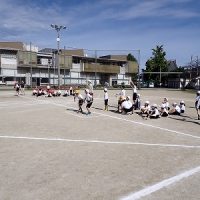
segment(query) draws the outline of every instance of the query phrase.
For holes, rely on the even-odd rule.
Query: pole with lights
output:
[[[56,30],[57,34],[57,63],[58,77],[58,87],[60,90],[60,71],[59,58],[60,44],[60,32],[62,29],[66,29],[66,26],[58,25],[51,24],[51,27]]]

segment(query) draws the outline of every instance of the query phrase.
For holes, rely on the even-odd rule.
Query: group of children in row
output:
[[[80,89],[78,88],[74,89],[71,87],[70,86],[69,90],[65,90],[62,95],[62,91],[58,89],[59,90],[53,89],[48,85],[45,89],[41,88],[37,88],[37,87],[33,90],[32,94],[33,96],[37,96],[38,98],[38,96],[53,97],[57,97],[61,96],[66,97],[72,95],[74,96],[77,89],[78,90]]]
[[[129,114],[127,113],[133,114],[134,110],[139,110],[139,114],[146,119],[149,118],[153,118],[166,117],[169,115],[180,115],[185,112],[185,103],[182,99],[178,105],[176,102],[173,103],[171,109],[169,103],[168,98],[164,98],[162,103],[159,107],[156,103],[151,105],[149,101],[145,101],[144,105],[142,107],[141,105],[140,94],[137,93],[137,89],[135,84],[131,83],[131,85],[133,89],[133,94],[132,101],[130,97],[131,96],[126,96],[126,92],[124,88],[117,94],[116,95],[118,98],[118,106],[117,111],[120,113],[125,114]],[[72,93],[72,90],[68,91],[68,90],[62,95],[64,96],[74,95],[74,100],[75,102],[77,98],[78,100],[78,112],[84,113],[82,107],[83,103],[86,103],[87,114],[91,114],[91,113],[90,109],[93,102],[93,89],[92,82],[88,80],[87,89],[84,90],[85,96],[81,95],[80,92],[79,88],[75,89]],[[45,91],[41,89],[36,89],[33,91],[33,95],[39,96],[44,95],[48,97],[55,96],[61,96],[61,91],[59,90],[53,90],[49,87],[47,85],[47,90]],[[199,121],[200,119],[200,91],[198,91],[197,94],[195,103],[195,107],[197,111],[198,119]],[[104,110],[108,112],[108,103],[109,99],[108,94],[108,89],[104,87]]]
[[[150,102],[149,101],[145,101],[144,106],[141,107],[141,111],[140,113],[146,120],[149,116],[149,118],[154,118],[154,119],[162,117],[167,117],[169,115],[180,115],[185,112],[185,104],[183,100],[181,100],[179,106],[175,101],[172,105],[172,107],[171,109],[167,98],[164,98],[163,102],[162,102],[161,106],[156,105],[158,104],[154,104],[150,106]],[[158,108],[160,107],[160,109]]]
[[[32,93],[32,95],[38,97],[38,96],[53,97],[61,96],[62,93],[61,90],[57,90],[51,89],[51,88],[47,86],[47,89],[46,90],[41,88],[37,89],[39,88],[35,88]]]

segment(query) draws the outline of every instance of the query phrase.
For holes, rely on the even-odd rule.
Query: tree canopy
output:
[[[129,61],[133,61],[137,62],[137,60],[130,52],[127,56],[127,60]]]
[[[166,58],[165,59],[166,53],[163,48],[163,45],[159,46],[157,44],[156,48],[152,49],[152,57],[149,58],[146,63],[146,68],[145,72],[164,72],[168,71],[168,64]],[[160,82],[159,78],[159,74],[145,74],[145,77],[146,81],[155,81],[153,82],[158,83]]]

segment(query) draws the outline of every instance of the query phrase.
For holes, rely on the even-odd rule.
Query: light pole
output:
[[[60,90],[60,70],[59,61],[59,57],[60,43],[60,30],[62,29],[66,29],[66,26],[58,25],[51,24],[51,27],[56,30],[57,34],[57,52],[58,50],[57,55],[57,60],[56,64],[57,62],[58,77],[58,87]]]

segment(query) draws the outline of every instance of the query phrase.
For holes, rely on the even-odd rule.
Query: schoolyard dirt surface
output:
[[[94,102],[91,109],[92,115],[76,113],[77,105],[72,96],[66,97],[55,97],[49,98],[32,96],[30,91],[24,96],[15,96],[15,91],[0,91],[0,200],[107,200],[133,200],[137,199],[152,200],[197,200],[200,196],[200,124],[194,106],[195,92],[163,89],[140,89],[142,104],[145,100],[149,100],[151,104],[156,103],[160,106],[164,97],[168,97],[170,103],[184,101],[186,105],[186,112],[180,116],[171,116],[167,118],[151,119],[145,120],[135,112],[133,115],[124,115],[117,113],[117,90],[108,90],[109,98],[109,111],[104,111],[103,90],[94,91]],[[126,90],[127,95],[132,96],[132,90]],[[84,103],[83,108],[86,111]]]

